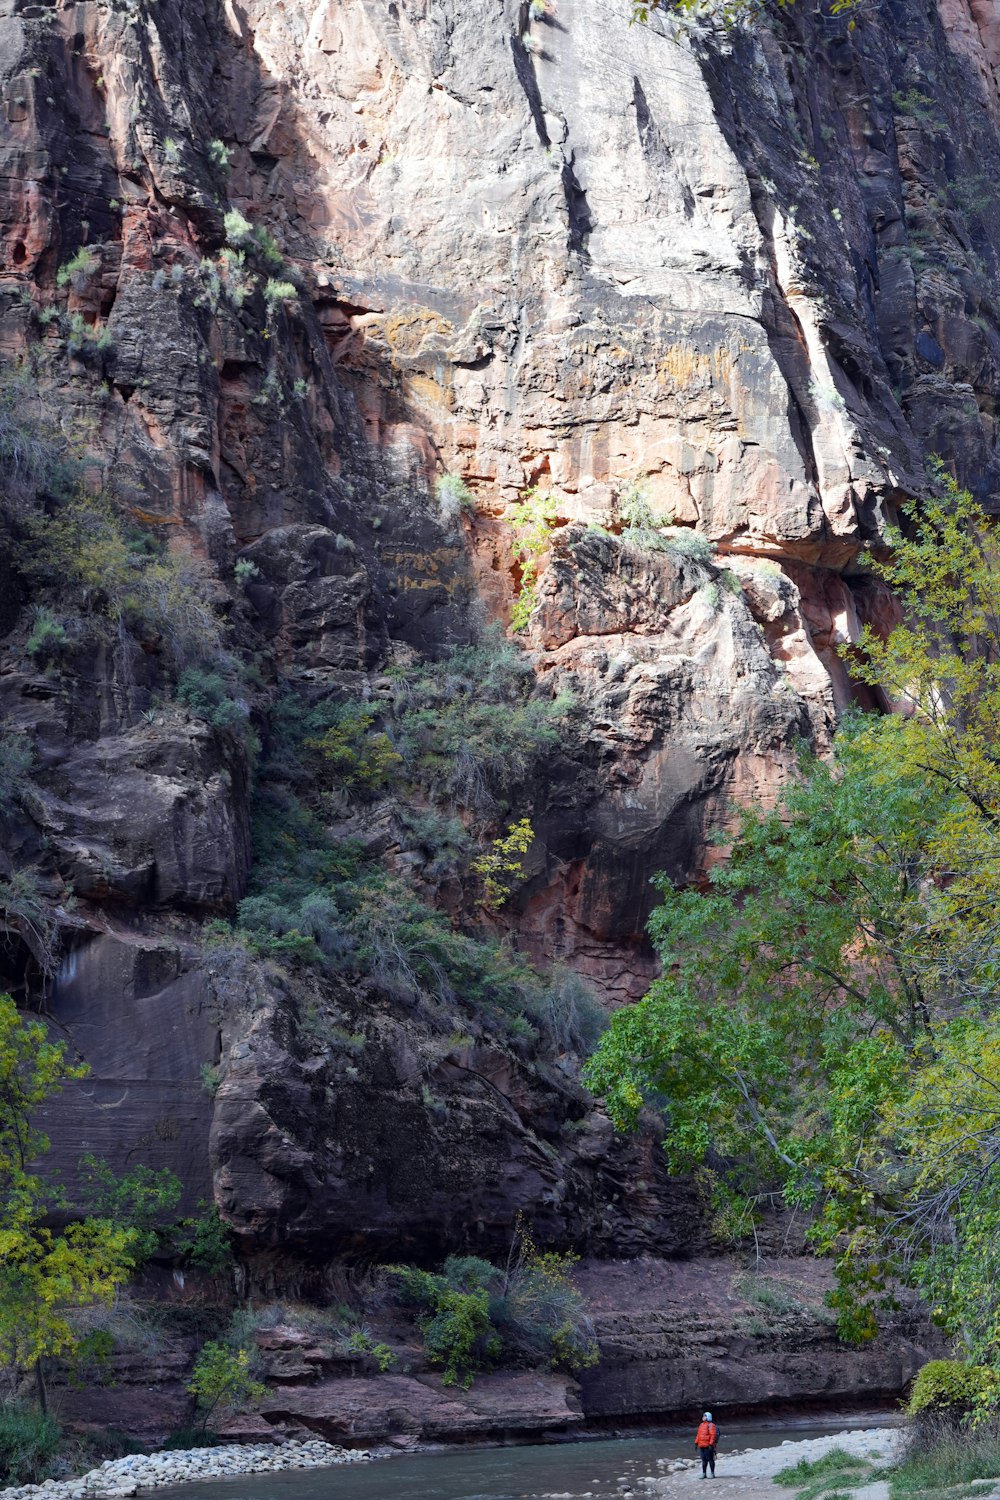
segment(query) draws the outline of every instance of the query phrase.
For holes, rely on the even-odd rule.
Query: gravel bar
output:
[[[210,1447],[132,1455],[108,1461],[81,1476],[1,1489],[0,1500],[116,1500],[120,1497],[133,1497],[141,1490],[201,1480],[283,1470],[319,1468],[368,1461],[373,1456],[368,1450],[348,1449],[316,1440],[300,1442],[292,1440],[278,1444],[270,1443]]]

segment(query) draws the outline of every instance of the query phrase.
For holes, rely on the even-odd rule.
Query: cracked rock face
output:
[[[735,802],[775,799],[804,737],[822,749],[853,694],[842,655],[866,622],[888,629],[894,605],[864,569],[864,555],[935,453],[994,510],[1000,482],[995,411],[1000,400],[998,27],[987,0],[894,0],[856,26],[791,6],[770,25],[699,52],[628,21],[629,0],[553,0],[539,17],[512,0],[74,0],[0,0],[0,338],[4,362],[23,360],[39,415],[79,439],[92,483],[127,489],[133,516],[208,571],[238,648],[267,683],[252,706],[262,727],[278,679],[304,692],[375,698],[388,660],[469,640],[484,617],[508,623],[521,575],[507,507],[531,485],[555,497],[555,521],[525,639],[543,692],[572,690],[571,727],[522,796],[538,835],[510,923],[529,952],[585,972],[613,1005],[641,994],[654,969],[643,934],[655,872],[698,881]],[[235,1010],[198,925],[239,901],[248,875],[250,775],[246,753],[177,705],[149,712],[160,646],[86,638],[54,672],[27,658],[33,592],[0,534],[0,720],[35,747],[31,797],[2,819],[0,878],[30,866],[62,940],[65,965],[49,995],[53,1016],[93,1049],[103,1146],[155,1142],[155,1159],[214,1192],[272,1289],[293,1284],[327,1250],[496,1248],[519,1207],[552,1243],[672,1255],[705,1233],[698,1205],[657,1167],[649,1141],[623,1146],[582,1098],[535,1073],[513,1045],[445,1058],[391,996],[367,994],[379,1034],[363,1067],[301,1047],[294,997],[243,979]],[[1,982],[37,1002],[45,942],[23,920],[0,941]],[[620,500],[635,482],[660,522],[653,548],[623,530]],[[68,1163],[84,1118],[67,1093],[50,1129]],[[449,516],[432,492],[441,472],[462,477],[475,503]],[[202,1064],[221,1065],[214,1102],[198,1081]]]

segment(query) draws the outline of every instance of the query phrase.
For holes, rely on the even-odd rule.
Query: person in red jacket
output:
[[[712,1418],[711,1412],[706,1411],[697,1432],[695,1443],[696,1449],[700,1455],[702,1466],[702,1479],[706,1479],[710,1467],[712,1477],[715,1478],[715,1465],[716,1449],[718,1441],[718,1429]]]

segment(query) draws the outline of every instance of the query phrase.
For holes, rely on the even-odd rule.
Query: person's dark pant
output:
[[[708,1469],[711,1468],[711,1472],[713,1477],[715,1476],[715,1461],[716,1451],[715,1447],[700,1447],[700,1452],[702,1467],[702,1477],[705,1477]]]

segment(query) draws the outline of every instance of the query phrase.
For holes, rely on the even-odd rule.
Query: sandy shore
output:
[[[793,1500],[794,1490],[774,1487],[773,1476],[778,1472],[803,1460],[815,1461],[836,1447],[869,1459],[877,1465],[888,1465],[898,1456],[906,1439],[902,1428],[875,1428],[850,1431],[802,1441],[788,1440],[774,1447],[726,1452],[724,1429],[717,1457],[715,1480],[702,1481],[700,1461],[693,1457],[689,1460],[663,1460],[660,1473],[635,1481],[635,1494],[672,1500],[693,1500],[692,1492],[704,1483],[708,1497],[717,1490],[744,1500],[778,1500],[783,1495]],[[888,1484],[876,1481],[854,1491],[855,1500],[888,1500]]]

